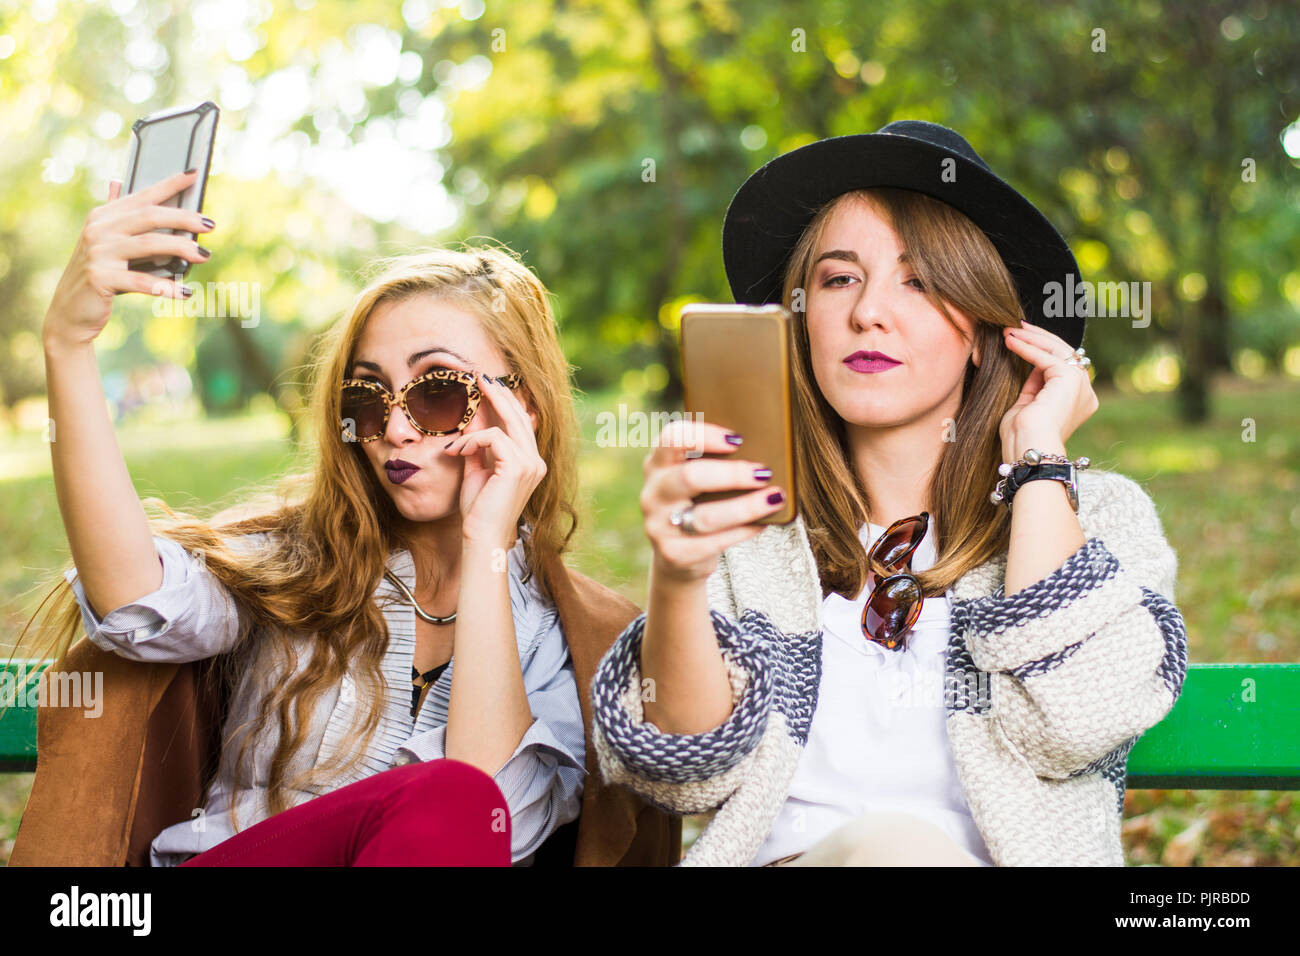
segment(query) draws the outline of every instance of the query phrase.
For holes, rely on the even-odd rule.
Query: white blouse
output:
[[[853,602],[833,593],[823,601],[822,669],[818,700],[808,737],[786,800],[767,839],[752,863],[759,866],[806,849],[858,816],[877,811],[906,812],[934,823],[983,865],[994,865],[969,810],[950,750],[943,699],[944,666],[949,638],[950,602],[948,595],[927,598],[904,651],[891,651],[863,637],[860,618],[871,588],[871,580]],[[934,566],[933,523],[911,561],[914,572]],[[867,548],[887,529],[865,524],[858,535]]]

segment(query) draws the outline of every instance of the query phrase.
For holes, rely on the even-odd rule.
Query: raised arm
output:
[[[759,462],[728,459],[686,458],[687,448],[696,447],[707,453],[734,453],[740,442],[725,429],[708,423],[673,423],[664,433],[664,441],[647,457],[641,504],[646,532],[653,547],[649,597],[641,649],[641,672],[646,685],[644,717],[664,733],[691,734],[718,728],[733,710],[731,686],[710,612],[707,583],[725,549],[760,534],[765,526],[748,524],[780,508],[768,498],[780,489],[767,485]],[[692,498],[710,490],[754,489],[744,496],[698,505],[694,510],[696,533],[688,534],[670,523],[671,511],[689,505]]]
[[[144,511],[132,483],[110,421],[93,343],[109,319],[115,295],[124,292],[183,297],[181,283],[127,269],[129,260],[170,253],[195,262],[207,259],[195,242],[185,237],[152,232],[161,227],[200,233],[213,227],[198,213],[157,205],[191,184],[196,174],[181,173],[135,194],[119,198],[121,183],[111,183],[109,202],[90,211],[69,263],[57,287],[42,327],[51,425],[49,435],[57,497],[71,552],[89,603],[100,616],[157,590],[163,584],[163,567]]]
[[[658,806],[680,813],[697,813],[723,805],[753,771],[774,699],[769,639],[757,622],[737,619],[726,572],[725,550],[760,534],[766,526],[747,524],[777,508],[756,461],[686,458],[683,449],[693,444],[710,453],[736,449],[725,429],[702,423],[703,439],[694,443],[666,430],[663,443],[646,460],[646,485],[641,497],[646,529],[655,551],[648,611],[629,624],[602,660],[592,681],[594,741],[603,777],[610,782],[626,784]],[[684,506],[702,492],[730,488],[757,489],[734,499],[700,504],[695,511],[697,533],[687,535],[670,521],[671,510]]]

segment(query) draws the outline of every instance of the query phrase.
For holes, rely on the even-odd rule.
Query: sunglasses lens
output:
[[[461,382],[453,380],[431,379],[417,384],[407,394],[407,404],[413,418],[422,428],[432,432],[449,432],[455,430],[460,424],[468,407],[469,397],[467,386]]]
[[[886,579],[877,586],[864,609],[862,620],[863,633],[870,639],[890,649],[897,648],[905,635],[915,623],[921,610],[923,595],[917,579],[909,575],[897,575]]]
[[[348,385],[343,387],[341,401],[341,415],[344,427],[357,439],[366,439],[380,435],[384,432],[386,407],[382,394],[373,389],[356,385]]]
[[[873,567],[878,573],[902,570],[903,566],[910,567],[912,554],[925,536],[929,519],[917,516],[898,523],[890,528],[873,546],[869,557]]]

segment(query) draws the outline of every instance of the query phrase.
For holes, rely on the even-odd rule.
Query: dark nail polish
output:
[[[784,495],[779,490],[767,496],[767,502],[773,505],[781,503],[784,499]]]
[[[193,167],[185,170],[184,173],[187,175],[196,172],[197,167]]]
[[[193,295],[194,290],[192,287],[182,286],[182,296],[188,298]]]
[[[452,440],[448,442],[444,445],[444,449],[450,448],[452,444],[454,444],[456,440],[457,439],[452,439]]]
[[[196,245],[198,250],[205,258],[210,257],[211,253],[208,249],[200,245]]]
[[[741,445],[744,439],[738,434],[730,433],[725,436],[725,441],[730,444],[737,446]]]
[[[201,217],[201,221],[203,225],[210,229],[215,228],[215,222],[207,217]]]
[[[754,477],[756,480],[763,481],[770,480],[773,475],[772,469],[763,467],[754,469]]]

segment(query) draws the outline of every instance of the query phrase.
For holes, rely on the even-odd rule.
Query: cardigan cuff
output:
[[[956,622],[965,628],[974,665],[985,671],[1013,671],[1033,664],[1035,671],[1060,663],[1076,652],[1082,643],[1144,600],[1142,590],[1099,537],[1091,538],[1048,576],[1008,597],[1002,584],[992,595],[953,605]]]
[[[733,711],[724,723],[711,730],[696,734],[665,734],[643,718],[640,658],[646,616],[643,612],[626,628],[602,660],[592,681],[593,718],[611,748],[629,772],[649,781],[683,784],[708,780],[733,768],[753,751],[763,734],[774,699],[774,680],[770,662],[756,637],[736,622],[715,611],[709,611],[732,686]]]

